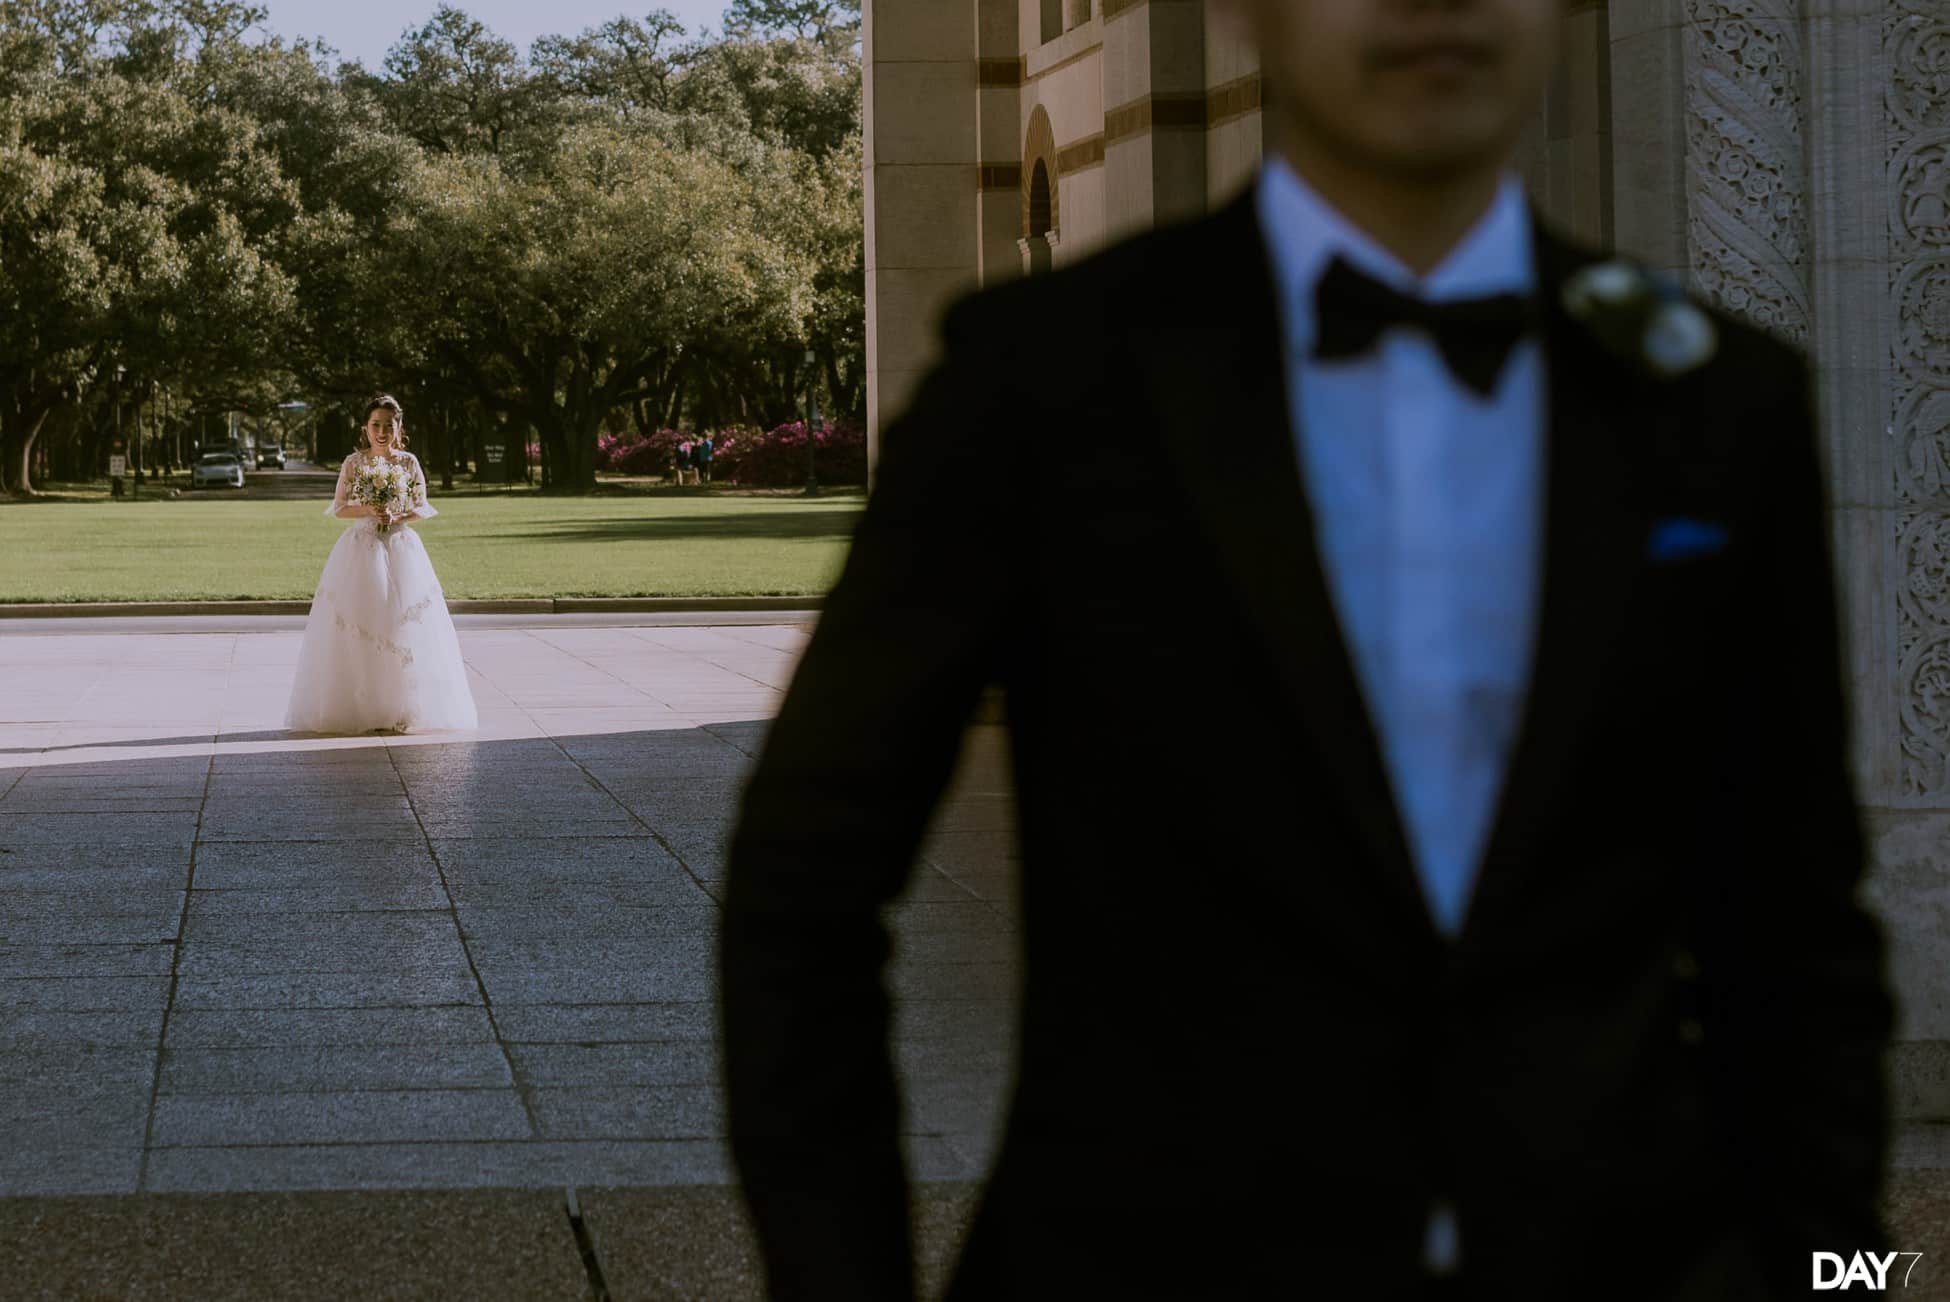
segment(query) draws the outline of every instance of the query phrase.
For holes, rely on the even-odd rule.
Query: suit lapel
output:
[[[1207,269],[1218,292],[1202,310],[1146,331],[1152,352],[1145,369],[1161,434],[1238,600],[1272,653],[1285,694],[1296,704],[1302,725],[1378,867],[1382,890],[1409,926],[1433,942],[1436,935],[1421,894],[1377,740],[1326,583],[1294,443],[1283,341],[1272,275],[1250,191],[1213,217],[1211,247],[1224,265]],[[1211,449],[1223,430],[1228,453],[1222,470]]]
[[[1537,237],[1546,319],[1545,527],[1541,590],[1529,692],[1466,920],[1463,939],[1471,943],[1493,922],[1539,863],[1538,847],[1565,805],[1564,785],[1595,706],[1616,683],[1617,657],[1636,576],[1642,567],[1647,515],[1639,486],[1644,462],[1630,451],[1650,439],[1652,388],[1608,354],[1562,304],[1562,286],[1586,259],[1539,226]]]

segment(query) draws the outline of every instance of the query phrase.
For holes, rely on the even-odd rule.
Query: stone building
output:
[[[1888,927],[1903,1010],[1896,1070],[1899,1109],[1911,1119],[1950,1120],[1950,0],[1584,0],[1574,3],[1563,63],[1523,151],[1522,166],[1539,206],[1578,235],[1688,278],[1707,295],[1808,348],[1818,365],[1834,539],[1848,626],[1856,766],[1873,848],[1872,896]],[[933,358],[936,319],[947,302],[981,284],[1060,265],[1126,233],[1209,209],[1251,178],[1261,151],[1261,89],[1254,52],[1218,23],[1211,0],[865,0],[869,422],[873,439]]]

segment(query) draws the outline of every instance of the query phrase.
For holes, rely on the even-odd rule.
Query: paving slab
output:
[[[95,949],[172,943],[177,939],[183,908],[181,892],[171,892],[175,902],[139,911],[96,913],[77,908],[56,910],[30,897],[50,892],[9,892],[7,905],[10,916],[0,920],[0,948],[77,947]]]
[[[305,943],[326,943],[378,947],[393,945],[438,947],[458,939],[453,914],[443,903],[440,907],[417,912],[393,911],[344,911],[316,914],[299,912],[210,915],[194,909],[183,930],[184,944],[231,945],[293,945]]]
[[[185,941],[180,947],[179,976],[185,981],[217,981],[259,974],[282,977],[308,973],[389,976],[408,982],[423,977],[430,981],[455,981],[472,976],[466,954],[457,935],[451,935],[441,944],[424,944],[396,941],[379,944],[365,944],[326,937],[285,944],[231,945]]]
[[[169,977],[24,977],[0,978],[0,1013],[21,1010],[52,1011],[132,1011],[163,1007],[168,994]]]
[[[317,1145],[218,1146],[151,1149],[145,1189],[157,1192],[214,1192],[230,1190],[560,1188],[587,1183],[642,1185],[723,1184],[733,1177],[728,1155],[721,1141],[535,1141],[519,1142],[370,1142]]]
[[[0,978],[23,977],[73,978],[169,975],[175,951],[173,943],[133,944],[18,943],[0,945]],[[34,936],[45,937],[50,929],[34,928]]]
[[[155,1047],[160,1037],[164,1010],[159,1002],[153,1008],[124,1011],[85,1011],[0,1009],[0,1056],[47,1049],[71,1052],[97,1047]]]
[[[652,1139],[722,1139],[726,1134],[725,1104],[721,1087],[711,1084],[630,1085],[567,1088],[547,1086],[529,1089],[526,1096],[543,1138],[562,1140]]]
[[[620,892],[610,891],[594,903],[562,902],[554,909],[538,912],[531,903],[463,903],[456,908],[461,934],[469,940],[487,941],[554,940],[584,939],[594,941],[642,940],[657,944],[683,939],[711,941],[719,911],[700,895],[693,894],[677,901],[629,899]]]
[[[181,979],[176,986],[174,1008],[195,1010],[270,1009],[416,1008],[483,1003],[478,983],[463,961],[437,971],[423,968],[398,972],[335,971],[283,973],[248,972],[219,977]],[[6,1001],[5,982],[0,982],[0,1006]]]
[[[495,1027],[485,1006],[262,1009],[176,1009],[170,1018],[170,1050],[269,1048],[379,1047],[405,1045],[428,1048],[493,1042]],[[0,1020],[0,1034],[7,1024]]]
[[[716,976],[697,960],[624,971],[570,970],[544,965],[517,966],[504,963],[483,965],[479,976],[495,1006],[531,1004],[654,1004],[705,1001],[715,997]]]
[[[675,1040],[710,1041],[717,1033],[715,1009],[708,1001],[687,1002],[602,1005],[564,1005],[543,1003],[497,1007],[495,1017],[503,1036],[511,1043],[634,1043]]]
[[[673,1040],[638,1043],[577,1044],[571,1043],[536,1044],[518,1043],[508,1046],[516,1071],[524,1084],[535,1088],[553,1085],[652,1086],[684,1084],[715,1084],[719,1078],[719,1061],[716,1043],[702,1040]]]
[[[234,886],[214,889],[200,887],[194,892],[192,909],[199,919],[239,914],[325,914],[346,912],[401,911],[410,912],[446,908],[450,899],[439,883],[437,871],[429,865],[425,871],[406,879],[390,871],[372,871],[363,883],[341,880],[325,885],[306,886],[250,885],[233,874]],[[262,876],[246,879],[253,883],[267,880]]]
[[[301,1093],[245,1093],[165,1095],[156,1100],[151,1142],[157,1147],[235,1146],[520,1140],[532,1136],[533,1127],[512,1088],[325,1091]]]
[[[5,1224],[4,1210],[26,1201],[54,1195],[97,1194],[133,1194],[138,1188],[144,1153],[139,1136],[122,1148],[92,1147],[79,1140],[53,1148],[26,1145],[0,1147],[0,1226]],[[0,1261],[8,1247],[6,1231],[0,1229]]]
[[[157,1086],[162,1095],[293,1092],[437,1090],[502,1088],[514,1085],[507,1056],[491,1039],[456,1043],[362,1044],[329,1046],[284,1045],[268,1047],[185,1048],[174,1042],[165,1054]]]

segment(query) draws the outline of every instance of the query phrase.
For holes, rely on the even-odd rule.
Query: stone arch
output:
[[[1046,109],[1040,103],[1031,112],[1025,139],[1022,172],[1021,235],[1025,238],[1060,232],[1060,191],[1056,144],[1052,125]],[[1038,175],[1045,179],[1047,191],[1047,210],[1045,214],[1035,193]],[[1038,230],[1036,222],[1046,217],[1046,225]]]

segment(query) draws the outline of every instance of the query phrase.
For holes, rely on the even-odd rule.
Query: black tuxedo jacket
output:
[[[1332,1281],[1372,1298],[1415,1297],[1431,1201],[1454,1203],[1472,1294],[1492,1299],[1801,1296],[1814,1252],[1871,1248],[1886,1121],[1880,1054],[1891,1026],[1879,931],[1853,898],[1865,855],[1847,771],[1837,622],[1807,375],[1797,354],[1724,317],[1714,360],[1676,381],[1649,380],[1560,307],[1559,287],[1589,257],[1540,232],[1549,397],[1545,566],[1532,693],[1465,929],[1453,942],[1431,924],[1325,582],[1296,455],[1268,260],[1249,194],[1208,218],[1119,245],[1067,270],[976,294],[947,314],[944,357],[885,436],[879,479],[845,567],[747,789],[731,855],[720,960],[732,1142],[778,1298],[906,1299],[913,1287],[877,910],[900,891],[973,703],[991,681],[1005,688],[1019,801],[1025,951],[1018,1070],[1000,1155],[956,1276],[953,1297],[1312,1296]],[[1656,524],[1676,516],[1722,526],[1726,547],[1673,562],[1647,551]]]

